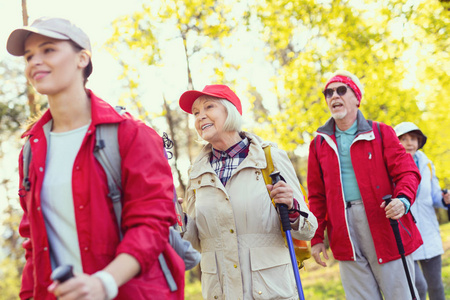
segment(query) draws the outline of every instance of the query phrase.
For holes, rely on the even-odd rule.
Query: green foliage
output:
[[[0,263],[0,300],[14,300],[18,299],[20,289],[21,279],[21,275],[18,271],[16,266],[17,262],[8,258],[4,258]]]
[[[266,60],[271,68],[275,105],[269,108],[261,91],[249,84],[246,93],[239,95],[243,101],[251,101],[251,111],[244,112],[255,120],[247,128],[264,138],[278,143],[280,147],[288,151],[303,182],[305,182],[307,147],[316,129],[329,118],[329,112],[321,92],[327,76],[337,69],[345,68],[358,76],[366,89],[360,108],[367,118],[395,125],[403,121],[414,121],[429,138],[423,150],[434,162],[443,187],[450,185],[450,154],[450,148],[447,142],[450,138],[450,100],[450,52],[448,39],[450,19],[448,1],[428,0],[411,1],[395,0],[372,1],[332,0],[279,0],[231,1],[202,0],[164,1],[145,1],[140,10],[112,22],[113,33],[107,44],[108,51],[122,64],[123,73],[119,80],[126,90],[120,97],[121,104],[130,105],[134,114],[150,123],[159,117],[171,116],[176,146],[188,148],[179,152],[190,160],[199,152],[191,145],[195,135],[191,130],[185,114],[179,111],[176,99],[167,99],[161,113],[154,112],[154,100],[150,102],[153,113],[141,98],[147,87],[141,76],[145,72],[162,70],[168,63],[183,55],[186,78],[181,82],[171,82],[170,89],[194,89],[200,78],[208,78],[210,83],[223,83],[233,85],[250,82],[242,73],[243,65],[235,59],[241,53],[261,50],[254,47],[241,49],[239,54],[231,52],[244,32],[257,32],[259,41],[263,41]],[[14,63],[0,62],[0,133],[4,139],[18,130],[28,114],[25,81],[22,73]],[[326,269],[316,268],[311,260],[302,277],[305,283],[305,298],[320,299],[343,298],[343,293],[335,263]],[[4,247],[11,256],[1,261],[0,284],[0,299],[13,299],[17,293],[22,253],[13,235],[4,237]],[[187,283],[186,299],[201,299],[200,282]],[[443,273],[447,294],[450,298],[450,258],[447,250],[444,260]],[[8,230],[17,231],[17,220],[8,219]],[[442,227],[442,238],[450,237],[450,228],[447,224]],[[450,248],[448,239],[443,242]]]
[[[22,66],[15,62],[0,61],[0,79],[2,83],[0,90],[0,134],[10,135],[17,131],[25,121],[27,112],[26,108],[26,96],[25,83],[23,75],[23,71],[21,71]],[[15,79],[23,77],[22,81]]]
[[[201,289],[201,284],[199,280],[198,279],[191,282],[186,281],[185,292],[185,300],[201,300],[203,299]],[[188,271],[186,274],[186,279],[188,275]]]
[[[278,142],[281,147],[289,151],[297,150],[305,143],[309,143],[315,130],[329,118],[329,113],[321,91],[328,76],[337,69],[346,69],[358,76],[365,87],[365,93],[360,107],[366,118],[383,122],[392,126],[404,121],[414,121],[431,139],[424,149],[436,165],[438,176],[448,184],[450,170],[444,168],[450,161],[450,151],[445,142],[449,137],[449,130],[442,130],[450,125],[448,115],[450,102],[445,100],[450,91],[450,66],[441,62],[449,61],[449,44],[447,39],[449,28],[449,14],[437,0],[412,3],[401,1],[365,2],[334,0],[317,2],[306,0],[295,2],[275,0],[257,2],[254,7],[262,26],[261,37],[267,45],[267,59],[276,71],[273,81],[275,85],[274,93],[279,97],[279,111],[258,117],[258,122],[264,126],[254,130],[264,137]]]

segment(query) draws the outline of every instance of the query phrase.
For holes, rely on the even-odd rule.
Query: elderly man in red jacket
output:
[[[311,142],[308,163],[308,186],[310,209],[317,218],[319,226],[312,241],[312,254],[317,263],[326,267],[326,263],[321,259],[320,252],[326,260],[328,257],[324,243],[324,232],[326,228],[333,256],[339,261],[341,277],[347,299],[383,299],[381,293],[388,299],[407,299],[411,297],[410,291],[393,231],[390,225],[389,218],[400,221],[400,234],[404,245],[407,264],[414,283],[414,268],[411,254],[422,244],[422,240],[411,215],[408,211],[415,198],[420,178],[419,172],[411,156],[406,153],[392,128],[382,123],[367,121],[359,109],[360,103],[364,92],[363,87],[356,76],[346,71],[337,71],[326,82],[323,93],[332,116],[325,124],[317,130],[318,136]],[[381,197],[392,194],[392,202],[387,206]]]

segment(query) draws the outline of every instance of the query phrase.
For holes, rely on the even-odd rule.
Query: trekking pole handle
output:
[[[51,279],[54,281],[58,281],[61,283],[62,283],[73,277],[74,277],[73,270],[73,266],[71,265],[61,265],[54,270],[51,275]]]
[[[404,254],[405,252],[399,229],[398,221],[397,220],[389,219],[391,226],[394,232],[394,237],[395,235],[396,242],[400,255]],[[382,198],[385,202],[387,207],[387,205],[392,201],[392,195],[386,195]]]
[[[384,202],[385,200],[386,206],[392,201],[392,195],[386,195],[383,197],[382,198]]]
[[[291,230],[291,224],[289,220],[289,215],[288,208],[286,204],[281,204],[277,203],[276,205],[279,212],[283,231],[287,232],[285,231]],[[279,171],[275,171],[269,175],[271,177],[273,186],[281,180],[285,181],[282,179]]]

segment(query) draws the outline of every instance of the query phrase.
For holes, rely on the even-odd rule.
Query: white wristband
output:
[[[115,298],[117,296],[118,292],[118,287],[112,275],[109,273],[105,271],[99,271],[91,275],[99,278],[102,282],[102,283],[107,295],[106,299],[110,300]]]

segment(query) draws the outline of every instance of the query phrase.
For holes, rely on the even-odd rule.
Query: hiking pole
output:
[[[448,219],[450,222],[450,204],[445,204],[445,203],[442,199],[442,201],[447,208]],[[448,192],[448,190],[447,189],[443,189],[442,192],[445,196]]]
[[[58,281],[61,283],[62,283],[73,277],[74,277],[73,270],[73,266],[71,265],[61,265],[54,270],[51,275],[51,280],[54,281]]]
[[[293,242],[291,234],[291,225],[289,219],[287,206],[284,204],[280,204],[276,203],[280,216],[282,227],[285,234],[288,246],[294,273],[298,294],[300,300],[305,300],[304,296],[301,282],[298,268],[296,258]],[[280,172],[278,171],[269,174],[272,180],[272,185],[274,185],[281,180]]]
[[[390,224],[393,230],[397,245],[397,247],[401,256],[402,261],[406,275],[409,287],[411,294],[413,300],[417,299],[415,295],[414,289],[408,268],[405,257],[405,252],[400,234],[399,229],[398,221],[396,220],[390,219]],[[393,196],[391,195],[387,195],[382,198],[385,202],[386,206],[392,201],[391,197]]]

